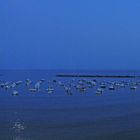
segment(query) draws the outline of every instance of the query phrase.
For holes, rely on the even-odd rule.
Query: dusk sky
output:
[[[138,0],[66,0],[0,0],[0,68],[3,69],[53,69],[99,69],[103,70],[116,69],[122,70],[133,69],[140,70],[140,1]]]

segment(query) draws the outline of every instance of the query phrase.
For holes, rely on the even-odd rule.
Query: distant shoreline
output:
[[[57,74],[56,77],[77,77],[90,78],[140,78],[140,76],[136,76],[122,75],[87,75],[73,74]]]

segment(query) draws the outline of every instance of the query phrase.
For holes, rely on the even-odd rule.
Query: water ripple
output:
[[[24,131],[26,127],[25,126],[24,122],[23,122],[19,120],[17,120],[14,124],[12,128],[13,130],[14,128],[15,132],[19,132]]]

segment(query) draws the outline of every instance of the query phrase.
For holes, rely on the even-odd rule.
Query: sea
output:
[[[12,89],[7,91],[0,87],[0,140],[140,140],[140,85],[138,85],[136,90],[131,90],[129,86],[110,91],[112,90],[105,89],[104,93],[100,96],[97,96],[95,93],[98,87],[89,88],[86,93],[82,94],[74,90],[71,96],[67,96],[63,88],[57,84],[54,84],[54,93],[50,95],[43,90],[50,84],[52,80],[61,81],[64,83],[68,83],[72,81],[74,77],[57,77],[56,74],[62,74],[103,75],[129,75],[138,76],[140,75],[140,71],[110,71],[66,70],[0,70],[0,82],[13,82],[21,80],[24,81],[28,78],[32,80],[33,86],[39,79],[46,79],[42,86],[40,91],[36,93],[30,93],[24,83],[14,89],[19,92],[19,96],[12,96]],[[111,82],[117,81],[134,82],[140,81],[140,78],[89,78],[91,77],[85,78],[82,79],[91,80],[95,80],[98,82],[106,81]],[[83,78],[76,77],[75,80],[79,80]]]

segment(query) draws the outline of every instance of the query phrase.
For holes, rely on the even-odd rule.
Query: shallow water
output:
[[[136,91],[131,90],[128,88],[123,88],[118,90],[112,91],[106,90],[102,96],[95,96],[95,88],[89,89],[86,94],[80,94],[75,91],[72,96],[67,96],[61,88],[56,85],[54,94],[50,96],[44,92],[29,94],[24,85],[17,88],[20,93],[19,96],[12,96],[10,92],[7,92],[0,88],[0,140],[73,140],[113,140],[111,139],[120,140],[140,140],[140,85]],[[44,78],[47,80],[58,79],[66,82],[70,80],[70,78],[57,78],[54,76],[60,72],[58,71],[30,71],[25,70],[19,71],[4,71],[4,70],[0,72],[0,79],[5,81],[9,81],[24,80],[28,77],[34,81]],[[115,81],[119,79],[111,79],[95,78],[99,81],[107,80],[110,81]],[[140,79],[125,79],[126,82],[130,80],[134,81]],[[118,74],[121,74],[121,72],[114,72]],[[138,72],[132,72],[134,74],[138,74]],[[47,87],[47,83],[42,86]],[[107,73],[105,72],[99,72],[102,74]],[[91,71],[85,73],[92,73]],[[123,78],[118,80],[124,80]],[[108,72],[110,74],[112,72]],[[131,72],[127,72],[130,74]]]

